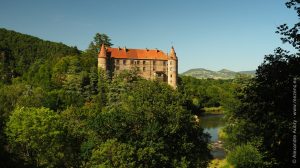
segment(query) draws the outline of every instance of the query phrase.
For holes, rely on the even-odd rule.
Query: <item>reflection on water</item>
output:
[[[211,136],[211,143],[213,144],[217,144],[217,146],[220,141],[219,140],[218,133],[219,129],[223,127],[225,124],[224,118],[223,120],[224,115],[203,115],[205,116],[200,116],[200,123],[203,128],[204,128],[204,132],[206,132],[210,134]],[[211,152],[215,159],[216,158],[222,159],[225,158],[226,154],[224,150],[220,148],[214,148]]]
[[[204,132],[206,132],[210,134],[211,136],[211,141],[214,142],[218,140],[218,130],[224,126],[225,124],[224,118],[223,120],[224,115],[205,115],[200,117],[200,123],[203,128],[204,128]]]

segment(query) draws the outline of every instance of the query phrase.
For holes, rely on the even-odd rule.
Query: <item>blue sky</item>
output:
[[[183,72],[192,68],[204,68],[212,70],[219,70],[224,68],[236,71],[256,69],[263,61],[264,55],[272,53],[275,48],[279,46],[290,50],[289,46],[281,43],[279,34],[275,34],[277,26],[283,23],[294,23],[298,21],[295,11],[286,8],[283,0],[160,0],[78,0],[0,0],[0,27],[32,35],[47,40],[61,42],[85,50],[96,32],[105,33],[110,36],[115,47],[140,48],[158,48],[168,53],[173,44],[179,59],[179,71]]]

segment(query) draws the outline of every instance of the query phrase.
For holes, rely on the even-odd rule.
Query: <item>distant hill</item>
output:
[[[0,28],[0,79],[3,80],[14,77],[21,76],[28,70],[31,65],[38,61],[43,62],[47,60],[55,59],[60,58],[67,55],[76,55],[81,52],[75,47],[70,47],[64,44],[60,43],[43,40],[39,38],[33,36],[20,33],[2,28]]]
[[[196,68],[198,69],[191,69],[181,74],[185,76],[190,76],[201,79],[209,78],[216,79],[232,79],[238,74],[244,74],[252,76],[252,77],[255,76],[255,70],[251,71],[241,71],[237,72],[225,69],[223,69],[219,71],[214,71],[201,68]]]

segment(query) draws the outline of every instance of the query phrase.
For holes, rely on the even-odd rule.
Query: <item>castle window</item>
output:
[[[153,67],[153,71],[155,71],[155,67]]]
[[[163,65],[165,66],[166,65],[166,61],[163,61]]]
[[[153,61],[153,65],[157,64],[156,63],[156,61]]]
[[[126,64],[126,60],[123,60],[123,64],[125,65]]]
[[[172,67],[170,67],[170,71],[172,71]]]
[[[116,60],[116,64],[119,64],[119,60]]]
[[[147,68],[143,67],[143,71],[146,71],[146,69]]]
[[[137,67],[137,70],[140,71],[140,67]]]
[[[147,63],[145,62],[147,61],[143,61],[143,64]]]
[[[131,64],[134,64],[134,62],[135,61],[131,60]]]
[[[169,76],[172,77],[172,74]]]
[[[170,61],[170,65],[172,65],[172,61]]]
[[[141,61],[137,61],[137,64],[141,63],[139,62]]]

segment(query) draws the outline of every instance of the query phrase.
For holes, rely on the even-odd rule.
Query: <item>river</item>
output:
[[[215,147],[220,145],[222,146],[223,141],[222,143],[219,139],[218,134],[219,129],[223,127],[225,125],[224,116],[225,115],[202,115],[204,116],[200,116],[200,123],[203,128],[204,128],[204,132],[208,133],[212,136],[211,137],[210,143],[214,146],[211,152],[214,158],[222,159],[226,157],[226,154],[223,148]]]

